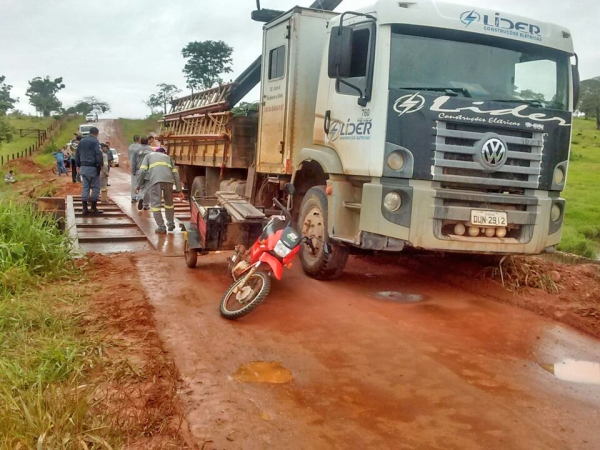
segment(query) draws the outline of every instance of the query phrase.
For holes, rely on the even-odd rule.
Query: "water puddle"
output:
[[[554,375],[558,379],[577,383],[590,384],[600,384],[600,363],[596,363],[588,361],[582,361],[570,359],[567,359],[561,362],[553,364],[539,364],[543,369]]]
[[[253,383],[260,383],[283,384],[291,382],[293,378],[291,371],[286,368],[279,362],[271,362],[256,361],[245,364],[242,364],[233,375],[232,378],[238,382]]]
[[[381,300],[392,301],[402,303],[415,303],[423,301],[426,297],[422,295],[405,293],[397,291],[381,291],[370,295],[372,297]]]

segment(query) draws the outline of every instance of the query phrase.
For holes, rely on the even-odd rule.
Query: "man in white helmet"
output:
[[[175,227],[174,220],[173,185],[175,184],[177,193],[179,193],[179,199],[183,198],[180,176],[171,159],[163,148],[159,148],[154,152],[147,154],[144,158],[137,173],[137,184],[138,190],[143,186],[145,190],[149,190],[150,196],[150,207],[157,225],[155,232],[164,234],[168,231],[173,231]],[[166,228],[161,209],[161,197],[164,198],[164,205],[167,222]]]

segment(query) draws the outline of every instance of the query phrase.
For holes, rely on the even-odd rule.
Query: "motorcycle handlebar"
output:
[[[279,207],[290,222],[292,221],[292,217],[291,214],[285,206],[275,198],[273,198],[273,201],[275,205]]]

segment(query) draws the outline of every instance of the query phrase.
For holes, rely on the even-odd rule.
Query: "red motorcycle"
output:
[[[247,250],[243,245],[236,246],[234,255],[229,260],[229,271],[234,280],[222,298],[220,305],[220,313],[224,318],[232,320],[237,319],[253,311],[266,297],[270,290],[272,274],[277,280],[281,280],[284,267],[291,267],[291,262],[300,249],[300,245],[304,243],[315,251],[311,238],[302,236],[292,225],[292,216],[289,210],[276,199],[273,199],[274,205],[281,209],[283,216],[273,216],[265,226],[261,234],[251,248]],[[295,190],[291,183],[286,183],[285,190],[289,195],[293,195]]]

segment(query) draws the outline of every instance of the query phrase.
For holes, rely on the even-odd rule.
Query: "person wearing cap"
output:
[[[89,135],[82,139],[79,144],[77,149],[76,160],[77,169],[82,179],[82,211],[83,215],[94,214],[100,214],[104,212],[97,209],[97,203],[100,191],[100,175],[104,162],[103,154],[100,148],[100,144],[98,140],[99,131],[97,127],[92,127],[89,132]],[[88,202],[91,202],[91,210],[88,209]]]
[[[146,184],[150,194],[150,207],[157,225],[155,232],[164,234],[175,229],[174,216],[173,191],[174,184],[181,200],[183,197],[180,176],[170,157],[166,153],[165,148],[159,148],[154,152],[150,153],[145,156],[139,169],[137,179],[137,183],[138,189]],[[165,215],[167,220],[167,227],[165,224],[161,209],[161,198],[164,198]]]
[[[103,154],[103,164],[100,175],[100,198],[102,203],[106,203],[108,200],[107,192],[109,173],[109,165],[108,154],[110,153],[108,144],[101,143],[101,150]]]

